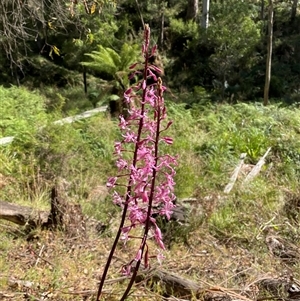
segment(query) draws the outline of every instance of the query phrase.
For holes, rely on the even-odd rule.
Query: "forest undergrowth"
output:
[[[127,300],[212,300],[217,292],[225,300],[267,300],[290,299],[294,296],[287,290],[292,284],[300,286],[300,232],[299,228],[300,208],[300,112],[298,107],[286,107],[276,104],[265,107],[258,103],[196,105],[186,108],[184,104],[175,103],[167,100],[168,113],[173,122],[170,133],[174,138],[174,145],[168,148],[172,155],[179,155],[175,181],[175,192],[179,207],[185,212],[180,220],[160,221],[167,249],[161,266],[152,259],[150,268],[156,268],[198,284],[199,288],[191,293],[178,295],[175,287],[170,291],[162,279],[158,281],[150,277],[135,284]],[[72,124],[56,125],[51,122],[63,116],[58,109],[47,113],[46,104],[50,101],[38,93],[16,88],[1,89],[2,100],[11,103],[13,98],[14,105],[7,106],[1,119],[1,136],[16,136],[12,144],[0,146],[0,200],[30,207],[36,210],[50,210],[50,191],[58,182],[62,183],[64,197],[67,202],[80,205],[84,214],[85,230],[77,235],[42,228],[30,229],[28,225],[20,226],[0,219],[0,300],[94,300],[98,284],[120,217],[120,208],[112,204],[111,197],[105,185],[108,176],[115,173],[113,150],[114,141],[119,138],[118,121],[105,112]],[[126,279],[120,272],[123,265],[128,259],[129,251],[135,242],[130,240],[126,245],[119,244],[113,260],[110,278],[106,281],[103,300],[119,300],[126,286]],[[240,160],[242,153],[245,158],[233,187],[229,193],[223,192]],[[244,180],[270,147],[271,149],[257,175],[250,181]],[[20,101],[26,96],[26,104]]]

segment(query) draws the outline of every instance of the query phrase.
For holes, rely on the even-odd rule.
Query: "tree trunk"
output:
[[[160,51],[163,51],[164,37],[164,26],[165,22],[164,7],[165,9],[164,5],[164,1],[162,1],[161,4],[161,22],[159,36],[158,43],[158,47]]]
[[[202,8],[202,12],[201,27],[205,29],[207,29],[209,25],[209,8],[210,0],[203,0]]]
[[[265,86],[264,91],[264,99],[263,103],[265,106],[268,105],[269,97],[270,80],[271,76],[271,68],[272,54],[272,50],[273,30],[273,19],[274,11],[273,4],[273,0],[269,0],[269,7],[268,11],[269,15],[268,18],[268,44],[266,66]]]
[[[298,0],[293,0],[291,14],[291,23],[294,23],[294,21],[296,17],[297,12]]]
[[[264,20],[264,14],[265,4],[264,0],[261,0],[261,5],[260,14],[260,18],[263,22]]]
[[[198,16],[199,4],[199,0],[188,0],[188,4],[186,18],[187,21],[192,20],[196,20],[197,16]]]
[[[87,79],[86,72],[86,68],[87,67],[83,66],[83,78],[84,90],[86,96],[87,94]]]

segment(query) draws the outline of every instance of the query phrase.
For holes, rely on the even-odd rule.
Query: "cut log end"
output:
[[[6,220],[22,226],[28,226],[28,228],[33,229],[39,227],[43,229],[58,229],[64,231],[70,237],[85,235],[85,221],[80,204],[73,204],[69,202],[62,196],[64,195],[62,191],[56,187],[54,187],[51,192],[51,209],[49,212],[36,210],[30,207],[18,205],[16,204],[3,201],[0,201],[0,219]]]

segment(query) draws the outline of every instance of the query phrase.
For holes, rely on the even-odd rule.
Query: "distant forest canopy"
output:
[[[266,70],[269,6],[273,3],[274,13],[272,46],[273,46],[269,97],[291,104],[300,103],[300,6],[298,0],[285,1],[242,0],[187,0],[71,0],[67,1],[57,0],[2,0],[0,4],[0,13],[2,17],[0,21],[0,84],[5,86],[22,85],[32,88],[51,86],[61,88],[83,86],[83,77],[86,94],[88,89],[87,79],[89,75],[109,84],[112,93],[119,94],[112,89],[122,90],[128,83],[128,67],[130,62],[139,60],[142,29],[145,23],[149,24],[152,32],[153,44],[158,43],[159,54],[154,62],[164,69],[164,82],[172,89],[173,93],[194,93],[193,101],[231,101],[244,100],[255,101],[263,98]]]

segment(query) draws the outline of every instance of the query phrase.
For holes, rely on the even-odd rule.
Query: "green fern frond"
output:
[[[117,53],[114,49],[110,48],[106,48],[100,45],[98,46],[99,50],[93,52],[84,54],[92,60],[89,62],[81,62],[82,65],[101,72],[105,72],[113,76],[117,81],[121,83],[125,86],[127,86],[129,82],[128,79],[128,74],[130,65],[137,61],[137,58],[140,51],[139,45],[130,45],[125,42],[121,48],[120,53]]]
[[[90,57],[93,61],[89,62],[83,62],[82,65],[90,68],[94,70],[102,72],[104,71],[109,74],[114,75],[117,69],[115,65],[111,62],[109,60],[105,60],[103,59],[95,53],[90,53],[92,54],[85,54]]]
[[[99,51],[93,51],[90,53],[84,54],[89,57],[93,60],[89,62],[82,62],[81,64],[90,68],[101,72],[105,72],[114,76],[115,74],[118,70],[120,62],[120,58],[118,54],[112,49],[108,48],[104,48],[104,47],[100,45],[99,47]]]
[[[105,49],[107,54],[111,59],[114,63],[114,64],[117,68],[118,70],[121,64],[121,56],[114,50],[110,48],[107,48]]]
[[[137,58],[140,51],[139,46],[140,45],[130,45],[126,43],[124,43],[121,49],[120,55],[121,61],[121,69],[119,70],[124,70],[128,69],[130,65],[137,61]]]

